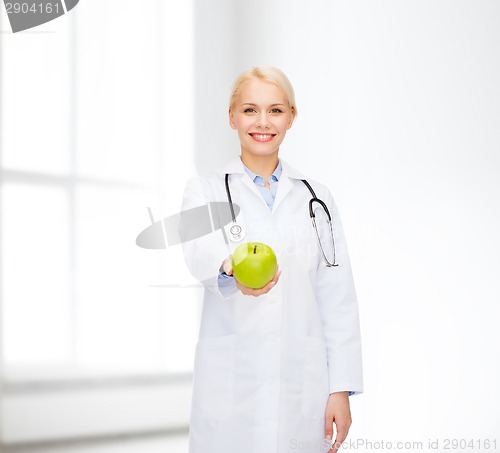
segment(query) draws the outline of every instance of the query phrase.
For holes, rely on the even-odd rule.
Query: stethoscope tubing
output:
[[[316,195],[313,189],[306,179],[301,180],[306,186],[313,197],[309,200],[309,212],[312,223],[322,255],[327,267],[335,267],[339,265],[336,262],[336,250],[330,213],[326,204],[320,199]],[[316,223],[316,218],[313,206],[315,202],[321,205],[328,217],[328,223],[333,249],[333,262],[330,262],[327,257],[322,246]],[[237,224],[231,195],[229,187],[229,174],[225,173],[225,185],[228,202],[230,207],[233,226],[238,226],[242,231],[242,227]],[[237,241],[241,239],[233,239]]]
[[[236,223],[236,219],[235,215],[234,210],[232,199],[229,187],[229,181],[228,183],[229,174],[226,173],[225,176],[225,186],[228,200],[230,207],[233,223]]]

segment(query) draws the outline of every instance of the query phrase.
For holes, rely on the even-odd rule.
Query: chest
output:
[[[311,269],[315,267],[318,256],[316,237],[312,226],[308,208],[310,196],[307,188],[297,185],[291,186],[285,196],[280,191],[281,187],[279,185],[272,211],[268,206],[260,192],[241,184],[234,184],[231,192],[232,200],[240,208],[236,218],[237,222],[245,231],[245,237],[239,242],[228,241],[231,252],[242,243],[249,242],[261,242],[270,246],[275,252],[282,267],[285,263],[291,260],[295,261],[303,268]],[[230,228],[228,224],[226,231]]]

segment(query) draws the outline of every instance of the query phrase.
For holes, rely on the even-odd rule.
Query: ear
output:
[[[295,117],[295,110],[292,108],[290,116],[290,119],[287,125],[287,130],[291,128],[293,124]]]
[[[236,126],[233,113],[231,110],[232,109],[229,109],[228,114],[230,127],[234,130],[236,129]]]

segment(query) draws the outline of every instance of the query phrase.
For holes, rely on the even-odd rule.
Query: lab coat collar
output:
[[[229,162],[226,166],[219,170],[219,172],[223,177],[226,173],[231,174],[242,174],[242,175],[246,173],[240,155]],[[293,167],[280,157],[279,159],[281,163],[282,167],[282,177],[285,176],[295,179],[306,179],[306,177],[299,171]]]
[[[282,165],[282,173],[279,182],[278,188],[271,213],[273,214],[292,189],[293,185],[290,179],[306,179],[304,175],[284,161],[283,159],[279,158]],[[229,162],[228,164],[219,171],[220,176],[223,177],[227,174],[239,174],[245,184],[255,195],[261,199],[263,203],[267,206],[265,201],[260,194],[256,186],[246,171],[239,155],[238,157]]]

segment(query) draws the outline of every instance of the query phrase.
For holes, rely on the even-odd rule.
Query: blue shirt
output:
[[[265,183],[263,177],[252,172],[248,167],[243,164],[245,170],[251,179],[255,184],[264,199],[270,210],[272,209],[276,195],[279,179],[282,173],[281,161],[279,161],[276,168],[268,180],[270,188],[265,187]]]

